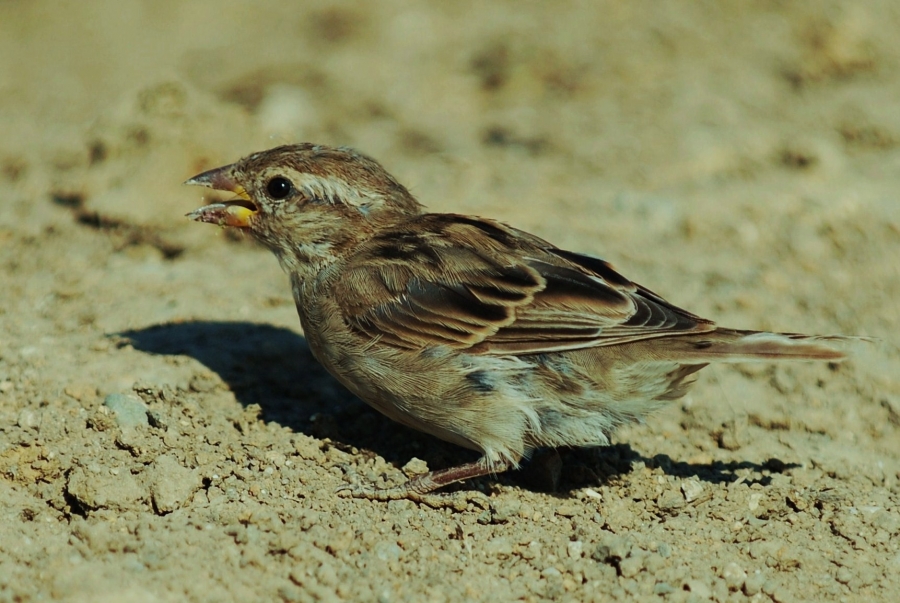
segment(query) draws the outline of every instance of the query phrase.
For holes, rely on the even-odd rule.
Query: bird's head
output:
[[[374,160],[349,148],[336,148],[306,143],[275,148],[248,156],[233,164],[207,171],[187,180],[186,184],[203,186],[237,195],[234,199],[204,206],[187,215],[193,220],[244,229],[271,249],[288,271],[306,271],[334,260],[382,227],[421,213],[422,208],[412,195]]]

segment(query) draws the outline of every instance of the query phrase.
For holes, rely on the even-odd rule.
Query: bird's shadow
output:
[[[169,356],[180,355],[194,358],[219,375],[242,405],[259,404],[264,419],[317,438],[328,438],[337,446],[371,451],[400,467],[415,456],[425,460],[432,469],[445,468],[476,459],[476,454],[392,422],[345,390],[314,358],[304,337],[288,329],[249,322],[190,321],[164,324],[118,333],[136,349],[148,353]],[[651,468],[661,468],[666,474],[682,478],[693,477],[712,483],[733,482],[742,469],[763,475],[755,480],[765,486],[771,473],[778,473],[796,466],[772,458],[761,464],[750,462],[687,463],[675,461],[665,455],[645,458],[626,443],[606,447],[539,452],[518,471],[498,476],[499,481],[520,485],[534,490],[564,493],[582,487],[599,485],[631,472],[637,462]]]

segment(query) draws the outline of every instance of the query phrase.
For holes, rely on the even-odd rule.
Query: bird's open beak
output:
[[[187,180],[184,184],[203,186],[217,190],[234,193],[239,198],[227,201],[214,203],[197,209],[186,215],[193,220],[220,225],[244,228],[250,227],[252,217],[258,213],[259,209],[244,188],[233,180],[230,174],[232,166],[228,165],[204,172]]]

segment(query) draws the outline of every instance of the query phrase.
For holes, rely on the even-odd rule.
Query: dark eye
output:
[[[293,190],[293,186],[290,180],[280,176],[276,176],[267,182],[266,189],[269,197],[275,200],[282,200],[288,197]]]

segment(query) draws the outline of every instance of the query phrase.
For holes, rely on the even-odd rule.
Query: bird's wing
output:
[[[617,344],[643,339],[714,330],[714,324],[680,309],[650,291],[624,278],[603,260],[561,250],[536,237],[493,221],[448,214],[426,214],[369,240],[345,262],[331,289],[350,328],[381,343],[407,349],[447,346],[485,354],[534,354]]]

